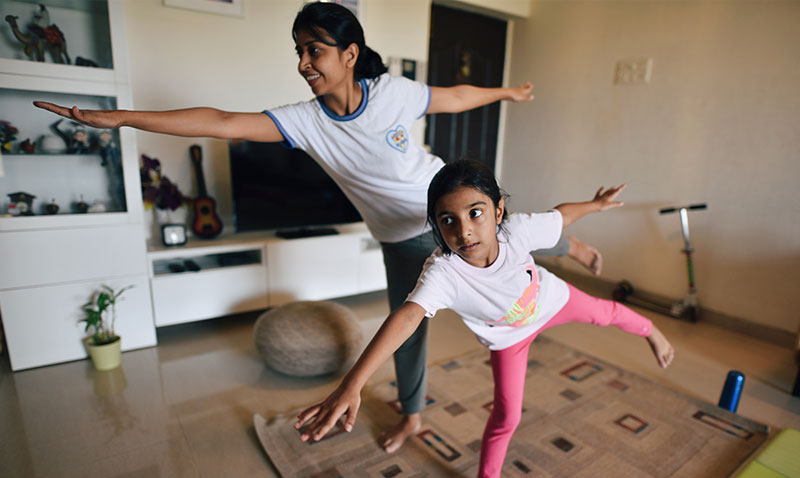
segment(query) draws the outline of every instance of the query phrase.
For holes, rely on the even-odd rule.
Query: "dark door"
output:
[[[484,87],[497,87],[502,86],[506,36],[506,22],[498,19],[454,9],[432,5],[429,56],[428,84],[432,86],[448,86],[467,84]],[[426,132],[426,141],[431,147],[433,153],[447,161],[469,157],[481,159],[494,168],[497,143],[500,106],[498,102],[481,108],[457,114],[438,114],[429,116]]]

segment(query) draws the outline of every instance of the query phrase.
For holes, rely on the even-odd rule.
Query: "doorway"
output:
[[[432,86],[452,86],[462,84],[484,87],[502,87],[505,56],[507,21],[432,4],[429,52],[428,84]],[[497,148],[500,106],[499,101],[487,106],[457,114],[437,114],[429,116],[425,135],[426,143],[430,145],[433,153],[448,162],[467,157],[480,159],[494,170]]]

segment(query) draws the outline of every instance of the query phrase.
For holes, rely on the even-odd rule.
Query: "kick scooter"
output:
[[[695,323],[698,318],[698,310],[697,291],[695,285],[692,257],[693,250],[690,243],[688,214],[689,210],[703,210],[707,208],[706,203],[685,206],[664,208],[659,211],[661,215],[678,212],[680,216],[681,226],[684,242],[684,247],[682,252],[686,257],[688,276],[688,291],[685,297],[679,301],[669,304],[659,303],[653,300],[636,296],[632,284],[628,281],[624,280],[618,283],[612,294],[614,300],[638,306],[677,318],[683,318]]]

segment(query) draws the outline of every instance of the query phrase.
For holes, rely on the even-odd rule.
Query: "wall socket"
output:
[[[653,62],[653,58],[642,58],[644,59],[621,60],[616,63],[614,79],[614,83],[618,85],[629,84],[645,84],[650,82]]]

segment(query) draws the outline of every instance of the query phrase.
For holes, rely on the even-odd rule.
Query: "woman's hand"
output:
[[[515,102],[525,102],[533,100],[534,96],[532,93],[533,88],[533,84],[531,82],[527,82],[515,88],[509,88],[510,94],[509,100]]]
[[[52,103],[40,101],[34,101],[33,104],[38,107],[64,117],[75,121],[87,126],[104,129],[111,128],[118,128],[120,125],[119,112],[114,110],[82,110],[75,106],[68,108],[57,105]]]
[[[604,187],[600,187],[596,193],[592,201],[599,206],[599,211],[605,211],[605,210],[622,206],[624,203],[620,201],[615,201],[615,198],[626,188],[626,184],[616,187],[612,187],[604,191]]]
[[[306,409],[297,416],[298,420],[294,426],[299,430],[307,426],[299,438],[304,442],[321,440],[335,425],[342,415],[348,415],[343,428],[348,432],[352,431],[361,402],[360,391],[352,387],[348,387],[344,382],[322,402]]]

